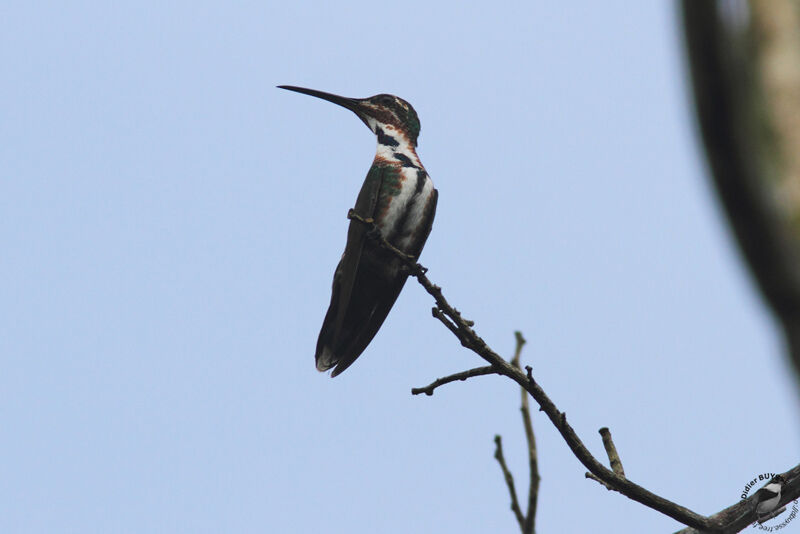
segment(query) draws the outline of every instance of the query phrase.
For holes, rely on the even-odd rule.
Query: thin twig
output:
[[[529,396],[525,388],[520,388],[521,398],[521,405],[520,409],[527,443],[529,466],[529,486],[527,510],[525,516],[525,523],[521,534],[532,534],[535,530],[535,525],[540,477],[538,469],[538,454],[529,405]],[[516,348],[514,356],[511,361],[512,366],[521,371],[520,358],[523,346],[527,342],[520,331],[515,331]]]
[[[494,439],[496,447],[494,456],[500,465],[507,485],[511,500],[511,508],[518,522],[521,529],[524,529],[525,523],[525,519],[520,508],[514,483],[513,476],[508,468],[504,458],[502,446],[502,439],[500,435],[496,435]]]
[[[516,493],[513,487],[513,479],[508,471],[504,461],[501,461],[501,467],[507,482],[512,481],[509,486],[512,502],[512,509],[517,517],[522,534],[534,534],[535,519],[538,495],[539,480],[538,465],[535,439],[532,424],[527,393],[525,389],[521,387],[521,413],[528,446],[530,479],[529,477],[528,501],[526,513],[517,512],[518,506]],[[520,369],[520,359],[522,348],[526,342],[520,331],[515,331],[516,347],[511,363],[515,368]],[[498,454],[502,457],[502,450],[499,445],[501,437],[498,435],[494,438],[499,447],[494,456],[500,461]]]
[[[412,388],[411,392],[413,396],[424,393],[429,396],[433,395],[435,389],[443,385],[456,381],[464,381],[471,377],[480,376],[491,374],[498,374],[492,366],[483,366],[443,377],[437,379],[427,386],[418,388]]]
[[[522,349],[527,342],[523,335],[522,335],[521,331],[515,331],[514,333],[516,342],[514,356],[512,357],[511,364],[521,370],[520,360]]]

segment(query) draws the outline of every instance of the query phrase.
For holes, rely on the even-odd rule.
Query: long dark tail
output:
[[[318,339],[315,356],[317,369],[323,372],[335,366],[331,376],[335,377],[349,367],[362,353],[377,333],[399,295],[408,276],[398,273],[390,274],[384,270],[359,269],[349,302],[345,304],[340,302],[338,284],[335,280],[330,304]],[[336,318],[341,305],[347,306],[341,326],[336,332]]]

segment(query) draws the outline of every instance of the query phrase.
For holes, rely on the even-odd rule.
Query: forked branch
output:
[[[538,468],[538,457],[527,391],[520,387],[521,397],[521,405],[520,409],[526,438],[529,464],[529,481],[527,511],[523,514],[519,506],[512,475],[506,465],[503,454],[501,436],[495,436],[496,449],[495,456],[499,463],[507,484],[511,499],[511,508],[517,518],[522,534],[533,534],[535,530],[535,519],[537,508],[538,494],[540,478]],[[515,331],[516,347],[511,363],[517,370],[521,369],[520,360],[521,352],[526,341],[520,331]]]

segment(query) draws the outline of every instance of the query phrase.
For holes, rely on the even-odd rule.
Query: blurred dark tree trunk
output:
[[[741,250],[760,289],[783,329],[790,358],[800,380],[800,0],[682,0],[686,44],[698,121],[710,169],[718,194]]]

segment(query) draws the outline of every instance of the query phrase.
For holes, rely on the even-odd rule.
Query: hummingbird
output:
[[[366,98],[349,98],[307,88],[281,85],[280,88],[316,97],[339,105],[355,113],[377,137],[377,148],[375,157],[357,197],[354,212],[363,219],[372,219],[383,238],[396,248],[417,259],[430,233],[436,210],[438,192],[415,151],[421,126],[416,111],[407,101],[391,94],[380,94]],[[368,236],[369,230],[362,221],[350,220],[344,252],[334,273],[331,298],[317,342],[315,356],[316,368],[321,372],[334,368],[330,376],[335,377],[348,368],[362,353],[377,333],[399,295],[408,277],[408,273],[400,259]]]

